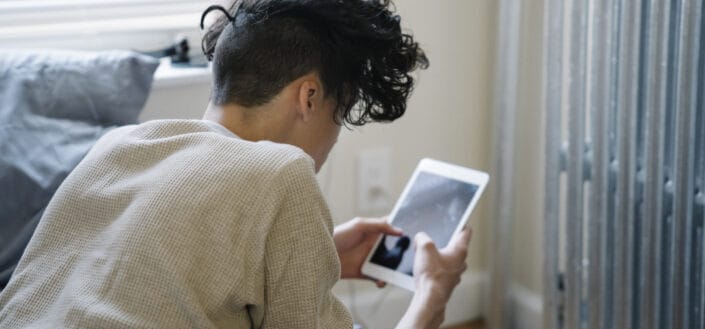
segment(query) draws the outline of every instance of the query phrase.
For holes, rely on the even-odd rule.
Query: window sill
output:
[[[175,67],[171,65],[170,59],[164,57],[161,61],[160,65],[154,75],[154,81],[151,89],[155,90],[173,88],[212,83],[211,82],[211,67]]]

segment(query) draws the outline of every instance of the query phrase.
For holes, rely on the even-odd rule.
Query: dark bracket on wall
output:
[[[189,55],[190,47],[187,38],[183,36],[179,36],[172,45],[162,49],[151,51],[140,51],[140,53],[157,58],[169,57],[171,60],[171,65],[181,67],[207,67],[207,61],[204,55]]]

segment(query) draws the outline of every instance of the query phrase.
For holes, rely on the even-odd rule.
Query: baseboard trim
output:
[[[373,329],[394,328],[406,310],[412,297],[412,293],[403,289],[391,286],[381,289],[372,288],[370,283],[350,282],[342,281],[334,290],[336,294],[351,311],[355,322],[361,325],[366,329]],[[471,321],[482,317],[484,289],[487,285],[487,275],[482,271],[470,271],[463,275],[461,282],[454,292],[446,308],[444,326],[454,325]]]
[[[391,286],[381,289],[374,288],[372,284],[365,282],[343,281],[333,290],[352,312],[355,322],[366,329],[373,329],[394,328],[406,310],[412,297],[412,293],[403,289]],[[446,316],[443,326],[450,326],[468,322],[484,317],[488,308],[489,282],[486,272],[482,271],[471,271],[464,274],[461,282],[454,292],[446,308]],[[542,316],[543,304],[541,295],[513,282],[508,289],[509,307],[508,311],[510,327],[514,329],[542,329]]]
[[[521,285],[515,283],[510,285],[509,294],[510,304],[513,310],[510,310],[511,318],[511,328],[520,329],[541,329],[543,321],[542,317],[543,313],[543,303],[541,295],[528,289]]]

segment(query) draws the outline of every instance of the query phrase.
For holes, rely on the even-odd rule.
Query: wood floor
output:
[[[484,321],[482,320],[478,320],[474,321],[463,324],[448,327],[444,327],[444,329],[483,329],[485,328]]]

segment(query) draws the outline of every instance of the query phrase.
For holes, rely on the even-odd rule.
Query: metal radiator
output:
[[[544,328],[705,328],[705,26],[703,0],[546,0],[544,14],[544,95],[546,135],[544,258]]]

